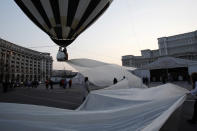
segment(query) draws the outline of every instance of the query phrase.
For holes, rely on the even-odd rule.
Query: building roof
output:
[[[162,69],[171,68],[184,67],[188,67],[190,65],[197,64],[197,61],[194,61],[183,59],[171,57],[162,57],[160,58],[159,58],[155,61],[149,64],[142,67],[142,69],[150,69],[148,70],[157,69]]]
[[[20,46],[16,44],[10,42],[1,38],[0,39],[0,49],[2,48],[6,48],[6,49],[22,53],[25,53],[29,55],[29,56],[33,56],[31,55],[38,57],[44,57],[52,60],[52,56],[51,58],[50,53],[36,51],[25,47]]]

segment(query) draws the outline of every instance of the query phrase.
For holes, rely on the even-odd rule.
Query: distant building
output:
[[[164,37],[158,38],[158,43],[159,49],[155,50],[145,49],[147,50],[141,50],[141,56],[136,56],[130,55],[122,56],[122,65],[125,66],[130,66],[140,68],[145,65],[151,63],[156,60],[160,57],[168,56],[185,59],[189,60],[193,60],[197,61],[197,31],[193,31],[195,32],[191,32],[177,35],[166,37]]]
[[[50,57],[50,53],[44,53],[36,51],[23,47],[17,45],[2,39],[0,39],[0,79],[2,80],[6,80],[20,81],[18,82],[25,81],[34,81],[32,80],[44,81],[49,78],[50,78],[52,70],[52,65],[53,61],[51,55]]]

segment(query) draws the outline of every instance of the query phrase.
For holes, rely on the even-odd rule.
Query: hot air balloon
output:
[[[69,45],[85,30],[97,20],[105,11],[109,6],[113,0],[14,0],[17,4],[28,17],[41,29],[46,33],[47,33],[52,40],[58,45],[60,46],[59,52],[64,52],[65,56],[66,56],[65,59],[68,59],[68,56],[66,48]]]

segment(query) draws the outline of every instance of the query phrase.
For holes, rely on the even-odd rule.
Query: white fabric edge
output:
[[[89,97],[89,93],[86,97],[86,98],[80,106],[76,109],[73,111],[80,111],[83,106],[84,108],[84,104],[85,105],[87,100],[88,100]]]
[[[145,127],[142,131],[159,131],[159,130],[169,118],[172,114],[177,109],[182,105],[186,98],[186,95],[183,96],[177,101],[167,110],[164,112],[157,118],[151,123]]]

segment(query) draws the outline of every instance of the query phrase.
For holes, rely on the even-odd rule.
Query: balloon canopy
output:
[[[100,17],[109,6],[111,4],[112,0],[14,0],[17,4],[28,17],[41,29],[50,36],[51,39],[58,45],[64,47],[68,46],[70,44],[85,30],[94,22]]]

